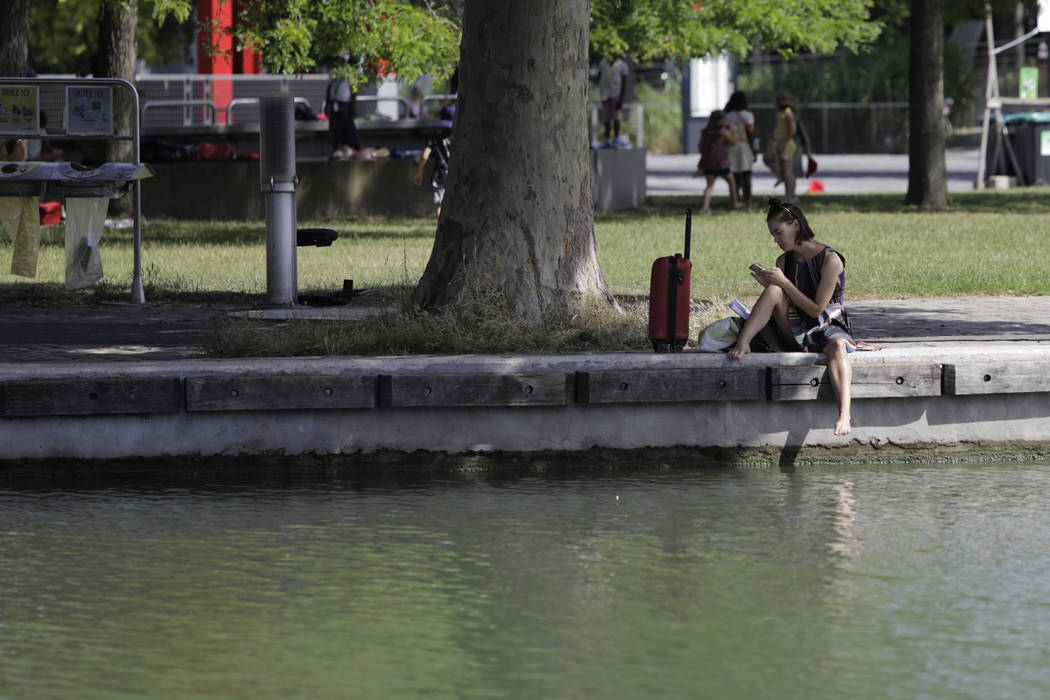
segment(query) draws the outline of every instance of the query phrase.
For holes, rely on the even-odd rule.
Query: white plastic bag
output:
[[[66,199],[66,236],[65,241],[66,263],[65,288],[71,290],[86,288],[103,277],[103,270],[99,247],[108,206],[108,198],[71,198]]]
[[[698,347],[701,352],[726,352],[735,345],[744,323],[740,317],[726,317],[715,321],[701,332],[698,341]]]

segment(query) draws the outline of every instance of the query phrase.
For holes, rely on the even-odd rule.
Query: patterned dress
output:
[[[789,319],[794,337],[805,352],[821,352],[829,342],[839,339],[845,340],[849,351],[857,350],[858,344],[853,337],[844,305],[845,259],[841,254],[826,245],[821,252],[806,261],[796,261],[792,253],[787,253],[785,260],[785,273],[802,293],[811,299],[815,299],[821,276],[822,267],[828,254],[832,253],[839,256],[843,263],[843,270],[840,274],[830,301],[816,319],[808,316],[792,303],[789,304]]]

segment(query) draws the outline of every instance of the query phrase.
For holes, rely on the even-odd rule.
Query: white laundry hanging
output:
[[[5,229],[13,242],[13,252],[10,270],[12,274],[32,278],[36,277],[40,238],[39,205],[36,197],[0,197],[0,228]]]

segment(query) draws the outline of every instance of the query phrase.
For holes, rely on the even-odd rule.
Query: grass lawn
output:
[[[903,206],[901,195],[804,196],[801,203],[819,240],[836,247],[847,259],[847,303],[849,298],[978,295],[1050,295],[1050,232],[1046,223],[1050,207],[1050,187],[956,194],[951,211],[927,213]],[[153,303],[208,303],[250,307],[258,304],[265,291],[265,222],[204,222],[153,219],[143,229],[143,259],[146,299]],[[353,278],[355,287],[372,287],[376,292],[359,303],[398,304],[404,301],[427,263],[435,228],[434,218],[365,217],[330,221],[300,221],[300,226],[327,226],[341,233],[332,248],[298,248],[298,280],[300,293],[326,293],[342,289],[343,279]],[[599,258],[607,282],[628,310],[624,340],[599,340],[630,346],[645,343],[644,317],[651,263],[655,257],[681,251],[685,207],[697,207],[697,198],[659,198],[642,210],[598,215],[596,225]],[[752,261],[772,265],[778,252],[765,227],[763,210],[733,212],[716,197],[714,214],[694,214],[691,257],[694,265],[691,293],[704,312],[717,317],[733,296],[752,302],[760,290],[746,271]],[[12,243],[0,234],[0,302],[8,305],[90,303],[103,300],[126,301],[130,296],[132,252],[131,230],[106,230],[101,248],[107,277],[88,291],[66,292],[62,287],[64,263],[64,227],[45,228],[40,252],[38,278],[29,280],[6,274]],[[409,328],[405,334],[466,332],[466,327],[483,323],[481,317],[456,321],[457,328]],[[410,342],[392,340],[381,347],[404,352]],[[536,334],[539,339],[561,332],[547,328]],[[507,342],[528,342],[518,336]],[[479,339],[467,338],[465,348]]]

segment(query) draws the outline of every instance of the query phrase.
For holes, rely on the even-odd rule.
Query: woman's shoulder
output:
[[[845,260],[844,256],[838,251],[826,244],[820,243],[822,247],[819,255],[823,257],[822,264],[824,266],[830,265],[838,267],[839,266],[844,266]]]

